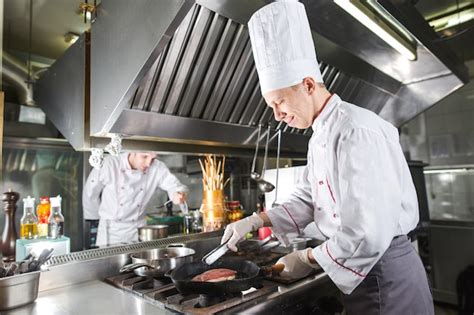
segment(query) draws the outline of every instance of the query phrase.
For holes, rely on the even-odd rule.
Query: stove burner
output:
[[[227,294],[219,296],[192,294],[183,294],[179,292],[169,278],[148,278],[138,276],[131,272],[108,277],[104,281],[132,294],[136,294],[151,303],[165,309],[181,313],[203,315],[213,314],[231,310],[233,308],[248,302],[257,300],[264,296],[277,291],[279,286],[271,279],[264,279],[258,284],[254,283],[253,288],[245,291],[234,294]],[[260,266],[265,266],[273,264],[276,260],[284,255],[283,253],[264,252],[266,253],[254,254],[251,253],[243,257],[256,263]]]
[[[234,294],[227,294],[219,296],[205,295],[207,294],[200,294],[196,304],[193,306],[196,308],[203,308],[212,306],[233,298],[239,297],[243,296],[241,292],[238,292]]]
[[[142,290],[155,289],[160,288],[172,282],[171,281],[171,280],[167,278],[145,278],[143,281],[132,284],[130,287],[133,290]]]

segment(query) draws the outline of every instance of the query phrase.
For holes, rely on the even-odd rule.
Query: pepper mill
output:
[[[1,249],[3,255],[2,259],[4,262],[8,262],[15,261],[16,240],[18,239],[18,236],[15,224],[15,215],[17,207],[16,204],[20,197],[19,193],[13,191],[9,188],[8,192],[3,193],[3,197],[2,199],[4,203],[5,219],[4,227],[2,236]]]

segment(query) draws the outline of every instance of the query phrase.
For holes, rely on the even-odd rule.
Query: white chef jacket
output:
[[[290,233],[300,233],[313,219],[319,231],[327,238],[324,243],[313,249],[314,258],[343,293],[349,294],[356,288],[382,256],[395,236],[406,234],[415,228],[419,220],[417,196],[408,166],[401,149],[397,129],[374,113],[341,100],[337,95],[333,95],[313,123],[313,134],[309,142],[306,168],[304,178],[289,199],[279,206],[268,211],[268,216],[273,226],[273,231],[281,237]]]
[[[157,187],[166,190],[171,200],[175,192],[187,190],[169,170],[163,162],[154,160],[146,172],[132,169],[128,161],[128,153],[124,153],[117,156],[108,156],[104,158],[102,169],[92,169],[83,190],[83,201],[84,219],[99,219],[99,225],[96,245],[100,246],[108,244],[126,243],[138,240],[138,227],[145,225],[145,207],[155,192]]]

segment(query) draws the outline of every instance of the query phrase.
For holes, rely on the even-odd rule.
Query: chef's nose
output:
[[[275,106],[274,108],[273,106],[273,109],[275,120],[280,121],[287,115],[281,111]]]
[[[150,163],[154,160],[150,158],[147,158],[145,164],[146,168],[147,168],[152,164]]]

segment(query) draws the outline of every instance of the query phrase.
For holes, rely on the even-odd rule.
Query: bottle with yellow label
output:
[[[37,228],[38,220],[35,214],[34,204],[35,200],[29,196],[23,199],[24,209],[23,215],[21,219],[20,232],[20,237],[23,239],[33,239],[38,237],[38,232]]]

